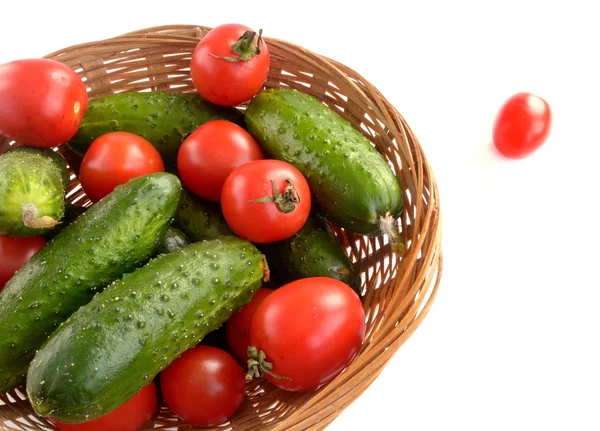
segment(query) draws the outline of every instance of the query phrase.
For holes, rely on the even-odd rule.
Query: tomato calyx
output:
[[[284,181],[288,184],[281,195],[278,191],[274,181],[272,179],[271,181],[273,189],[273,196],[265,196],[254,200],[250,200],[250,202],[265,203],[275,203],[280,211],[287,214],[292,212],[300,202],[300,197],[296,189],[289,178]]]
[[[396,228],[396,220],[392,217],[390,213],[388,213],[380,218],[380,229],[383,233],[388,235],[391,241],[392,249],[399,257],[403,257],[406,252],[406,246],[403,239],[400,234]]]
[[[254,30],[248,30],[243,33],[234,44],[231,45],[231,50],[239,57],[218,56],[211,53],[211,56],[231,62],[248,61],[252,59],[255,56],[261,54],[260,45],[262,38],[262,29],[259,28],[258,37],[255,45],[254,40],[257,34]]]
[[[38,217],[38,209],[33,203],[29,203],[23,206],[22,216],[23,224],[30,228],[41,229],[52,228],[60,223],[51,217],[47,216]]]
[[[293,380],[288,377],[277,375],[271,371],[273,367],[272,363],[266,360],[266,354],[261,350],[259,351],[255,346],[249,346],[247,352],[249,358],[247,362],[248,368],[246,379],[248,382],[255,378],[259,378],[266,374],[278,379],[289,380]]]

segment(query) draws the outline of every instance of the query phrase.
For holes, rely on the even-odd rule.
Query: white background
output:
[[[365,3],[305,1],[131,2],[123,1],[45,2],[43,6],[24,1],[1,2],[0,63],[23,57],[41,56],[61,48],[151,26],[167,24],[196,24],[214,26],[227,22],[241,22],[254,28],[263,28],[266,35],[294,42],[349,65],[377,86],[408,120],[421,142],[439,181],[443,214],[445,263],[441,291],[427,319],[396,355],[375,383],[330,426],[331,431],[354,429],[403,430],[600,430],[599,278],[598,171],[600,76],[600,32],[592,2],[504,1],[369,1]],[[501,159],[490,146],[491,127],[498,108],[506,98],[519,91],[531,91],[545,98],[553,108],[554,124],[545,147],[523,161]]]

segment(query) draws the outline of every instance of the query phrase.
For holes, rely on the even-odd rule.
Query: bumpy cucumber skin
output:
[[[7,153],[12,152],[22,153],[37,154],[41,154],[47,156],[54,164],[61,174],[65,190],[68,190],[70,183],[70,175],[68,169],[66,160],[58,153],[53,150],[49,148],[39,148],[21,145],[17,147],[13,147],[7,151]]]
[[[117,188],[110,194],[90,208],[50,241],[15,274],[0,293],[0,332],[3,336],[0,342],[0,393],[4,393],[18,385],[36,351],[61,322],[65,320],[81,306],[89,302],[95,293],[114,280],[144,263],[155,253],[159,241],[171,221],[177,205],[181,186],[178,178],[169,173],[157,173],[136,178]]]
[[[189,238],[180,230],[171,226],[166,230],[166,231],[162,239],[160,240],[158,248],[157,253],[161,254],[165,254],[170,253],[178,249],[186,246],[190,244]]]
[[[200,342],[206,334],[218,328],[236,311],[249,302],[261,285],[263,274],[262,258],[258,250],[249,242],[236,237],[224,237],[219,239],[194,243],[168,254],[160,255],[141,268],[114,282],[88,304],[77,311],[53,334],[35,356],[27,374],[27,392],[36,413],[42,416],[51,416],[62,422],[76,423],[93,419],[107,413],[130,398],[182,353]]]
[[[184,187],[181,193],[179,205],[174,218],[174,225],[179,228],[194,242],[198,241],[214,239],[223,236],[233,234],[226,221],[218,204],[206,201],[200,198]]]
[[[37,209],[36,218],[47,216],[57,222],[61,221],[64,215],[65,207],[65,196],[69,183],[66,163],[62,157],[49,149],[41,149],[25,147],[17,147],[0,156],[0,235],[6,235],[16,237],[23,237],[44,234],[52,228],[34,228],[25,225],[23,221],[23,212],[24,206],[31,204]]]
[[[277,88],[265,90],[254,97],[246,110],[245,119],[248,131],[255,137],[265,152],[272,157],[290,163],[300,170],[308,181],[315,199],[323,212],[337,225],[353,232],[365,235],[380,235],[380,218],[388,214],[396,218],[401,211],[403,197],[399,183],[390,166],[379,152],[346,120],[312,96],[290,89]]]
[[[114,131],[124,131],[136,134],[146,139],[157,148],[166,165],[176,165],[177,153],[185,136],[202,124],[211,120],[220,119],[231,121],[237,124],[243,124],[243,115],[234,108],[221,107],[204,100],[195,94],[176,93],[157,91],[144,93],[132,92],[120,93],[91,100],[78,132],[67,144],[74,152],[83,155],[95,139],[104,134]]]
[[[347,284],[358,293],[362,284],[360,274],[334,237],[317,217],[311,216],[300,230],[293,236],[282,241],[261,245],[260,248],[265,254],[272,273],[276,273],[281,282],[285,284],[303,278],[322,276],[334,278]]]

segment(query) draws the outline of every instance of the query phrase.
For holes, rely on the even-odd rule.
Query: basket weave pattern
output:
[[[290,43],[265,37],[271,56],[271,65],[266,87],[292,87],[316,97],[347,119],[371,141],[391,164],[405,194],[404,210],[398,227],[408,246],[407,254],[401,259],[395,256],[386,237],[367,238],[334,228],[335,234],[363,275],[362,298],[367,318],[367,334],[360,354],[348,368],[331,383],[315,393],[301,394],[279,390],[262,379],[248,384],[246,400],[231,420],[213,429],[226,430],[322,430],[370,385],[393,355],[423,320],[432,304],[440,281],[442,265],[441,228],[438,191],[434,176],[421,147],[405,120],[375,87],[349,67]],[[188,72],[191,53],[197,43],[210,28],[198,26],[177,25],[145,29],[106,40],[78,45],[47,55],[70,66],[78,72],[88,87],[91,98],[127,91],[153,91],[196,92]],[[36,417],[27,401],[24,388],[0,396],[0,430],[54,430],[47,421]],[[68,201],[80,204],[90,204],[75,176],[81,160],[64,145],[58,150],[68,162],[72,173]],[[160,409],[145,429],[191,430],[162,403]],[[0,154],[14,143],[0,135]]]

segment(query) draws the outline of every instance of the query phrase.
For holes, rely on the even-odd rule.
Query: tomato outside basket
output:
[[[291,43],[267,37],[272,63],[265,87],[292,87],[318,98],[348,120],[371,141],[391,164],[404,192],[404,210],[397,226],[409,249],[402,259],[394,255],[387,237],[364,237],[334,227],[334,233],[359,268],[363,277],[362,298],[367,320],[367,334],[360,353],[350,366],[332,382],[315,393],[291,393],[275,388],[262,378],[247,385],[247,397],[239,410],[228,422],[212,429],[241,431],[260,430],[294,431],[324,429],[372,383],[395,353],[425,318],[435,298],[442,274],[441,221],[439,197],[435,178],[419,142],[404,119],[376,88],[356,72],[342,64]],[[81,76],[89,90],[89,97],[94,98],[124,91],[149,91],[196,92],[188,72],[192,49],[211,28],[191,25],[170,25],[144,29],[113,38],[62,49],[46,56],[69,65]],[[0,430],[55,430],[49,422],[35,415],[27,399],[24,387],[0,395]],[[144,429],[194,430],[180,420],[161,402],[161,408]],[[73,174],[67,201],[86,205],[90,202]],[[77,173],[81,159],[64,145],[58,149],[68,162],[72,174]],[[10,148],[13,142],[0,135],[0,154]]]

